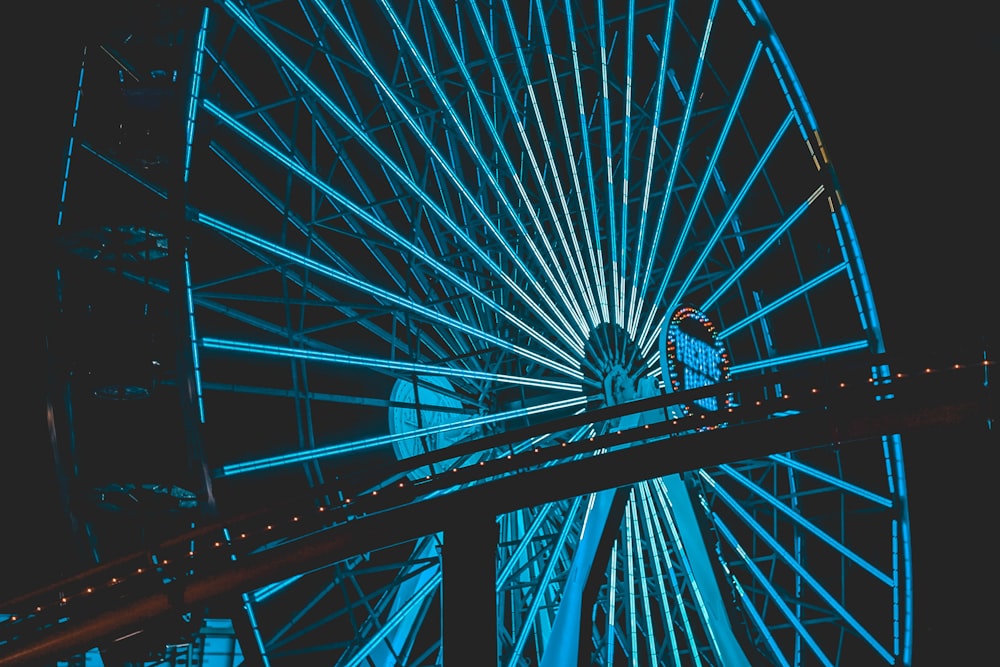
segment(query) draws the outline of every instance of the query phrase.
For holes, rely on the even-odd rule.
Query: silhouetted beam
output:
[[[496,515],[609,488],[615,488],[656,477],[739,460],[836,443],[845,444],[870,437],[983,421],[992,416],[992,406],[987,389],[970,396],[969,391],[952,393],[928,392],[901,394],[892,400],[850,401],[835,403],[821,410],[658,440],[550,468],[533,470],[367,516],[295,539],[227,563],[216,571],[204,570],[186,580],[175,581],[157,590],[143,592],[138,599],[122,599],[117,607],[90,614],[79,614],[48,630],[10,642],[0,660],[0,666],[42,663],[78,653],[183,612],[357,555],[444,530],[474,506],[481,514]]]

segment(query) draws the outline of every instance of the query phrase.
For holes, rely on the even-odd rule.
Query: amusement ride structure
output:
[[[988,362],[939,369],[896,368],[888,356],[853,223],[803,89],[758,0],[563,1],[303,0],[190,2],[146,3],[104,25],[83,52],[54,245],[49,389],[51,446],[80,574],[1,603],[0,665],[80,663],[93,651],[107,664],[412,665],[909,665],[912,658],[912,572],[903,441],[915,429],[987,419]]]

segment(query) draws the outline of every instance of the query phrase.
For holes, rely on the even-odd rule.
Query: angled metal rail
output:
[[[726,390],[740,389],[743,402],[733,410],[664,421],[650,428],[616,432],[581,443],[568,443],[454,470],[417,485],[400,482],[400,470],[426,465],[426,456],[417,457],[388,472],[380,486],[364,488],[362,496],[335,507],[321,506],[309,516],[301,499],[280,508],[250,512],[165,542],[150,564],[148,552],[110,563],[1,604],[0,611],[16,612],[0,626],[0,666],[51,662],[147,629],[170,627],[168,623],[189,611],[227,603],[244,592],[354,556],[461,525],[468,526],[470,507],[484,521],[511,511],[703,467],[787,451],[791,442],[798,449],[853,442],[890,433],[902,433],[980,423],[990,429],[995,412],[986,362],[933,372],[898,373],[886,379],[817,389],[814,375],[780,375],[782,394],[772,392],[779,375],[755,377],[751,383],[727,385]],[[529,429],[553,433],[579,419],[605,419],[689,400],[710,389],[704,388],[533,426]],[[240,526],[281,516],[287,519],[291,511],[296,532],[271,537],[269,542],[240,542]],[[443,631],[446,656],[450,637],[495,631],[493,620],[476,628],[478,614],[446,615]],[[184,545],[226,534],[226,539],[185,559],[172,557]],[[462,445],[467,449],[491,449],[500,444],[491,438]],[[745,401],[755,392],[771,399]],[[585,450],[591,456],[569,458]]]

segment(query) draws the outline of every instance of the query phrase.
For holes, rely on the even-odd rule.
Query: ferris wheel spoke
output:
[[[599,46],[599,57],[601,90],[600,94],[604,143],[604,162],[607,227],[607,235],[609,242],[610,276],[605,282],[611,284],[611,291],[609,297],[612,302],[612,323],[622,324],[622,320],[619,316],[619,304],[621,299],[620,286],[618,279],[619,265],[618,235],[615,212],[614,179],[614,169],[615,155],[612,148],[612,139],[611,126],[613,119],[610,107],[609,80],[609,63],[615,41],[608,49],[604,0],[597,0],[597,27]]]
[[[818,660],[826,667],[834,667],[832,663],[799,616],[789,605],[785,598],[770,581],[769,575],[760,568],[738,544],[725,522],[720,521],[716,524],[720,533],[732,546],[738,549],[743,559],[742,563],[751,574],[756,585],[767,594],[768,598],[779,612],[786,623],[795,629],[798,638],[807,645]],[[762,620],[759,625],[768,628],[766,636],[770,638],[769,645],[777,648],[778,642],[773,639],[774,635],[771,629],[775,623]],[[784,665],[789,663],[779,649],[777,654]],[[758,605],[751,602],[751,607],[758,610]],[[760,618],[759,613],[754,616]]]
[[[572,316],[581,335],[586,335],[588,327],[577,299],[572,296],[574,291],[538,214],[536,201],[543,200],[551,221],[559,220],[554,203],[545,183],[545,178],[527,133],[526,125],[520,113],[507,77],[500,67],[502,59],[495,49],[492,28],[487,28],[476,7],[469,7],[469,13],[492,73],[491,83],[498,87],[504,109],[509,115],[509,120],[515,127],[517,138],[522,148],[521,158],[527,158],[538,189],[538,197],[532,196],[527,192],[526,185],[512,161],[510,146],[505,146],[490,115],[483,110],[484,122],[498,147],[498,153],[522,202],[525,213],[530,216],[546,253],[546,258],[539,257],[533,246],[529,246],[538,259],[550,283],[549,288],[557,293]],[[531,235],[524,231],[525,239],[533,239]],[[577,285],[582,280],[577,272]],[[561,247],[569,247],[564,242]]]
[[[684,482],[679,475],[669,475],[652,481],[657,500],[663,510],[662,514],[678,563],[690,589],[692,600],[701,629],[704,633],[709,650],[727,664],[749,667],[748,659],[730,624],[723,595],[718,582],[712,572],[706,546],[694,515],[693,504],[695,500],[689,497]],[[685,615],[684,621],[693,652],[698,653],[691,619]]]
[[[760,308],[743,319],[728,327],[718,334],[720,338],[725,339],[741,329],[761,319],[794,299],[803,295],[820,285],[846,271],[848,267],[847,263],[841,263],[830,268],[786,293],[780,297]]]
[[[524,291],[514,277],[497,265],[475,241],[441,207],[396,161],[377,144],[371,133],[359,125],[299,67],[243,12],[233,9],[232,14],[254,38],[276,58],[290,74],[321,102],[324,108],[331,112],[339,124],[410,192],[461,241],[466,250],[473,255],[544,321],[548,321],[555,331],[560,329]],[[498,234],[486,215],[445,158],[426,136],[388,85],[349,37],[341,24],[330,16],[329,21],[358,60],[367,70],[383,96],[392,103],[432,159],[435,167],[445,173],[455,190],[468,204],[483,224],[483,228],[492,232],[496,242],[506,249],[509,258],[520,264],[520,258],[502,235]],[[282,157],[272,150],[271,155],[277,159]]]
[[[683,149],[686,143],[692,115],[698,98],[697,93],[699,89],[705,62],[705,58],[718,5],[718,0],[714,0],[709,11],[701,41],[689,91],[686,102],[682,100],[684,110],[666,183],[663,196],[657,229],[661,228],[675,183],[676,177],[681,164]],[[635,301],[639,279],[639,267],[642,261],[642,253],[646,222],[645,210],[642,212],[638,231],[635,269],[632,280],[633,286],[628,323],[627,327],[630,335],[635,336],[638,323],[638,313]],[[651,262],[657,246],[651,245]],[[658,93],[662,90],[662,76],[661,74]],[[648,272],[644,281],[644,285],[648,284]],[[652,303],[659,303],[658,297]],[[663,95],[657,94],[658,101]],[[661,69],[665,66],[661,61]],[[673,306],[667,311],[672,312]]]
[[[521,82],[533,115],[533,127],[539,134],[544,165],[539,165],[534,155],[534,151],[523,130],[525,121],[518,120],[518,126],[541,191],[543,193],[551,216],[550,221],[560,247],[567,249],[563,259],[568,265],[575,281],[576,293],[586,308],[578,306],[579,311],[590,316],[589,323],[584,317],[579,320],[585,332],[597,324],[594,315],[596,311],[593,296],[584,278],[585,269],[577,235],[571,225],[573,217],[568,207],[568,198],[563,186],[563,177],[554,153],[551,140],[546,129],[548,125],[542,112],[534,80],[530,74],[520,36],[524,31],[518,28],[508,4],[504,3],[502,12],[519,70]],[[549,70],[553,80],[556,109],[554,109],[564,123],[566,113],[562,104],[555,75]],[[561,213],[557,212],[547,187],[543,170],[551,173],[552,186],[555,190],[555,198],[561,209]],[[542,40],[545,41],[543,12],[539,10],[538,21],[542,26]],[[498,73],[502,83],[503,74]]]
[[[534,635],[532,628],[535,624],[536,620],[543,612],[543,605],[548,602],[549,587],[557,571],[557,566],[561,565],[561,558],[548,557],[543,569],[536,578],[527,610],[521,615],[521,632],[513,638],[513,644],[508,662],[506,667],[516,667],[520,661],[526,644]],[[567,518],[557,533],[557,537],[551,553],[559,554],[563,553],[576,525],[570,518],[576,516],[580,508],[582,497],[576,497],[570,503],[566,513]],[[544,624],[548,628],[548,620]]]
[[[573,247],[573,253],[581,276],[586,276],[581,282],[582,297],[586,303],[591,327],[595,327],[600,320],[594,288],[594,282],[598,277],[595,273],[585,271],[588,265],[582,254],[578,237],[583,236],[588,248],[590,260],[589,266],[594,267],[594,242],[590,235],[591,226],[587,214],[587,207],[583,200],[584,191],[577,168],[577,162],[568,121],[569,114],[563,99],[547,21],[540,0],[536,0],[538,23],[544,45],[554,102],[565,147],[566,160],[571,176],[571,191],[575,192],[580,223],[577,227],[580,233],[573,233],[571,222],[575,218],[569,210],[568,198],[560,189],[559,194]],[[589,144],[582,102],[582,92],[577,84],[579,104],[577,116],[581,124],[578,131],[582,150]],[[571,41],[573,33],[572,14],[568,1],[566,17]],[[559,186],[561,178],[552,161],[554,182]],[[578,63],[574,62],[573,74],[575,82],[579,82]]]
[[[249,243],[280,257],[374,298],[379,302],[391,304],[415,315],[454,330],[460,331],[524,358],[533,360],[568,377],[583,378],[582,373],[573,367],[567,366],[542,356],[522,346],[511,343],[492,334],[475,328],[440,311],[423,305],[407,296],[396,294],[342,271],[334,269],[284,247],[202,213],[198,222],[230,237]],[[544,342],[545,347],[555,352],[572,364],[575,360],[571,355],[551,341],[536,333],[540,342]]]
[[[476,162],[479,168],[475,175],[488,181],[495,196],[506,212],[539,264],[551,279],[550,262],[544,262],[532,238],[520,222],[520,216],[493,175],[491,166],[487,164],[483,150],[467,128],[426,62],[400,19],[389,5],[383,1],[383,10],[391,20],[396,30],[395,34],[404,41],[424,80],[434,93],[439,108],[447,112],[452,121],[448,126],[455,129],[462,140],[467,152]],[[547,291],[541,289],[541,282],[532,276],[530,270],[502,234],[496,234],[497,240],[504,248],[511,260],[523,274],[529,277],[528,281],[552,310],[566,329],[564,336],[568,333],[569,325],[563,317],[563,309],[556,306]],[[431,9],[444,38],[447,42],[479,111],[492,136],[496,138],[496,131],[489,119],[480,97],[472,86],[468,71],[449,34],[436,7],[432,5]],[[443,160],[435,167],[446,170],[453,184],[465,194],[467,202],[474,204],[473,198],[456,175],[448,169],[448,164],[462,164],[460,159]],[[376,79],[382,86],[385,95],[391,100],[396,99],[388,85],[380,79]],[[485,212],[477,206],[477,213],[487,226],[492,229]],[[411,118],[405,108],[397,102],[397,109],[407,119]],[[421,135],[427,150],[434,151],[429,139]],[[508,157],[504,153],[509,172],[515,173]],[[521,196],[524,202],[530,201],[526,192]],[[416,133],[416,124],[410,123]],[[562,294],[565,306],[567,296]]]
[[[723,297],[730,288],[750,269],[758,262],[765,253],[779,242],[793,224],[801,218],[808,208],[826,190],[821,184],[807,199],[800,204],[798,208],[789,215],[784,222],[775,229],[768,238],[764,241],[732,271],[728,278],[720,284],[718,288],[702,303],[701,308],[706,309],[710,307],[718,300]]]
[[[672,618],[672,606],[671,595],[667,588],[667,576],[664,572],[664,563],[669,569],[671,556],[667,549],[665,536],[659,521],[660,512],[654,506],[648,482],[638,484],[646,535],[646,542],[654,569],[655,579],[659,595],[658,601],[661,612],[660,624],[665,627],[670,647],[669,655],[673,658],[675,667],[681,667],[681,653]],[[656,636],[652,631],[649,638]]]
[[[702,474],[701,478],[705,481],[724,503],[741,521],[743,525],[752,531],[756,539],[767,546],[773,556],[811,589],[823,604],[875,650],[888,662],[892,663],[892,656],[861,622],[845,608],[842,602],[805,568],[801,561],[787,550],[767,528],[759,523],[731,494],[725,490],[709,475]],[[732,547],[743,555],[748,547],[741,544],[729,528],[722,531]],[[791,613],[778,591],[768,583],[760,582],[765,586],[775,602],[782,606],[786,613]],[[816,652],[823,660],[827,660],[818,645],[808,640]],[[715,514],[720,529],[727,524]],[[750,567],[751,561],[747,558],[744,564]],[[763,574],[756,570],[755,575]]]
[[[282,466],[368,450],[389,445],[399,439],[400,434],[389,434],[380,436],[323,446],[304,451],[297,451],[286,454],[222,466],[216,473],[219,477],[225,477]],[[553,401],[486,415],[473,417],[408,431],[405,435],[409,437],[417,437],[467,429],[488,424],[501,424],[510,420],[552,412],[556,412],[586,405],[593,397],[577,396],[572,398]]]
[[[641,626],[645,628],[646,649],[650,665],[654,664],[658,659],[655,641],[656,634],[654,628],[652,612],[650,608],[650,593],[648,587],[648,579],[646,572],[645,554],[647,547],[643,540],[636,497],[634,492],[628,501],[628,520],[631,526],[629,530],[634,540],[637,561],[636,564],[639,575],[639,588],[640,608],[642,620]],[[633,654],[638,657],[638,651]],[[637,626],[641,625],[637,622]]]
[[[874,492],[841,478],[825,472],[815,467],[794,459],[788,454],[773,454],[767,458],[797,472],[807,475],[844,493],[850,494],[879,506],[891,509],[894,505],[894,501],[890,498]]]
[[[578,203],[584,222],[590,265],[593,269],[591,276],[598,301],[599,311],[596,320],[609,323],[610,317],[604,260],[595,183],[596,172],[588,135],[591,130],[591,123],[598,98],[594,98],[594,104],[589,120],[585,105],[583,83],[581,79],[581,66],[579,57],[577,32],[572,8],[573,0],[565,0],[565,9],[576,96],[576,103],[581,137],[582,163],[584,167],[586,191],[589,206],[583,202],[584,191],[578,188]],[[586,211],[590,211],[590,225],[587,224]]]
[[[536,387],[577,394],[583,389],[580,383],[570,383],[524,376],[517,376],[466,369],[455,365],[444,366],[431,363],[417,363],[356,355],[254,343],[245,341],[225,340],[206,336],[201,342],[202,348],[257,354],[275,358],[298,359],[330,364],[364,368],[375,370],[383,369],[425,375],[435,375],[454,379],[458,378]]]
[[[430,3],[431,9],[440,29],[443,38],[449,46],[484,124],[496,148],[497,158],[503,161],[507,176],[514,186],[523,205],[522,209],[531,219],[545,253],[538,249],[535,237],[520,223],[521,215],[511,212],[512,220],[517,227],[524,242],[547,278],[549,287],[562,300],[565,310],[572,314],[582,334],[586,331],[581,311],[572,297],[572,289],[548,235],[544,231],[533,197],[528,192],[518,170],[514,165],[508,148],[504,144],[491,114],[485,107],[465,63],[465,59],[459,55],[435,3]],[[521,143],[530,159],[537,182],[542,186],[544,182],[530,145],[524,124],[517,115],[512,93],[504,77],[496,70],[492,83],[500,87],[507,110],[517,119],[516,125]],[[480,16],[474,9],[470,10],[482,40],[482,46],[487,52],[491,65],[496,68],[499,58],[493,50],[492,41],[487,35]],[[550,214],[555,218],[554,207],[546,189],[541,187]],[[513,209],[504,197],[509,211]]]
[[[756,178],[760,174],[769,158],[786,132],[793,119],[793,113],[788,113],[767,147],[762,153],[757,162],[746,178],[740,190],[730,203],[722,219],[717,222],[711,237],[705,244],[697,259],[693,263],[681,284],[675,291],[665,312],[672,313],[687,293],[688,289],[700,270],[709,254],[735,215],[737,210],[749,191]],[[660,302],[668,286],[666,277],[661,283],[653,302]],[[652,336],[644,341],[640,338],[640,349],[648,350],[656,336]],[[675,250],[675,254],[679,252],[679,244]],[[654,334],[660,333],[654,330]],[[648,327],[643,328],[648,331]]]
[[[731,465],[721,464],[718,469],[749,492],[757,499],[766,503],[789,522],[828,546],[853,565],[868,573],[879,582],[887,586],[892,586],[894,582],[891,576],[881,571],[856,552],[848,548],[844,543],[825,532],[813,522],[804,517],[799,511],[788,506],[777,497],[735,470]],[[715,476],[712,483],[717,486],[723,481]],[[706,477],[708,473],[702,472],[702,476]]]
[[[674,1],[671,0],[666,12],[662,40],[658,47],[659,53],[654,94],[655,104],[649,130],[650,136],[645,171],[640,218],[632,280],[632,292],[628,330],[631,336],[635,337],[635,324],[642,309],[642,303],[636,304],[638,294],[646,294],[660,236],[665,217],[666,202],[669,198],[671,180],[668,176],[668,184],[665,189],[664,204],[651,243],[648,263],[644,265],[643,258],[643,245],[645,240],[648,211],[650,200],[655,157],[664,99],[664,86],[667,74],[667,63],[674,20]],[[680,161],[675,152],[673,164],[677,165]],[[640,272],[644,276],[641,289],[639,278]],[[671,177],[675,172],[676,167],[671,168]]]
[[[764,46],[758,41],[747,65],[739,85],[731,101],[725,118],[716,137],[715,143],[696,191],[663,276],[661,286],[666,286],[672,276],[695,217],[701,207],[704,196],[713,180],[707,175],[717,173],[716,166],[730,135],[730,131],[736,118]],[[666,290],[659,290],[654,299],[650,301],[650,309],[644,326],[638,337],[639,341],[646,340],[655,315],[655,308]],[[666,212],[668,199],[664,198],[656,228],[652,248],[658,248]],[[648,291],[650,278],[652,274],[652,256],[642,288],[644,294]]]

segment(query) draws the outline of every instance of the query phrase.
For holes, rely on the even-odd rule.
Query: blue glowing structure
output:
[[[537,422],[697,385],[720,385],[720,393],[665,417],[727,409],[726,381],[813,360],[830,361],[883,349],[878,319],[850,216],[802,87],[757,0],[587,2],[289,1],[255,3],[224,0],[189,16],[176,83],[176,132],[138,150],[108,129],[109,99],[129,80],[128,44],[113,35],[86,51],[59,226],[67,238],[83,238],[98,206],[104,216],[144,214],[170,234],[174,267],[146,260],[114,275],[156,295],[173,294],[182,352],[167,385],[182,394],[189,451],[206,475],[194,487],[205,501],[240,508],[320,484],[340,484],[341,499],[374,483],[379,470],[401,457]],[[605,665],[907,665],[911,657],[910,551],[901,440],[888,435],[848,446],[800,450],[697,470],[497,517],[498,665],[575,665],[578,658]],[[440,664],[441,535],[430,535],[243,594],[243,652],[268,665]],[[498,458],[562,440],[571,442],[665,418],[651,413],[513,444],[483,456]],[[70,287],[77,269],[66,267],[59,278]]]

